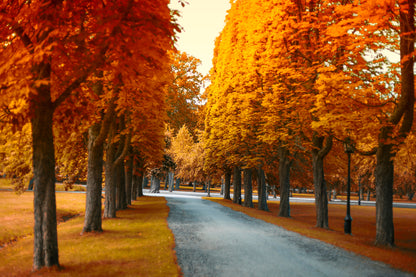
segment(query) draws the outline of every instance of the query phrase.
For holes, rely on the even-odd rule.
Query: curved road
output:
[[[169,225],[175,236],[178,262],[185,276],[268,276],[334,276],[338,277],[347,276],[413,276],[396,270],[385,265],[351,253],[322,242],[304,237],[271,224],[255,219],[211,201],[194,198],[184,198],[177,195],[173,197],[166,196],[170,210],[168,221]]]

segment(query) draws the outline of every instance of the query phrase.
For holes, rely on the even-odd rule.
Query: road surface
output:
[[[172,194],[166,197],[170,210],[168,220],[169,226],[175,235],[177,259],[185,277],[208,276],[308,276],[334,276],[338,277],[347,276],[413,276],[393,269],[384,264],[370,260],[322,242],[304,237],[271,224],[250,217],[208,200],[203,200],[195,196],[189,195],[185,197],[178,195]]]

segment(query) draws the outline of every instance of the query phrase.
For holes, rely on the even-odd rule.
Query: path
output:
[[[234,211],[219,204],[206,200],[194,198],[182,198],[177,195],[173,197],[166,196],[170,210],[168,222],[175,236],[178,261],[185,277],[208,276],[325,276],[413,276],[392,269],[384,264],[372,261],[319,241],[303,237],[294,233]]]
[[[200,190],[196,192],[188,191],[174,191],[170,192],[166,190],[161,189],[159,194],[157,194],[158,196],[169,197],[186,197],[197,198],[206,197],[207,193]],[[312,197],[307,198],[301,197],[290,197],[290,203],[315,203],[315,199]],[[416,203],[400,202],[394,202],[392,207],[399,208],[409,208],[416,209]],[[337,199],[329,202],[329,204],[342,205],[346,205],[346,201]],[[361,203],[362,206],[375,206],[375,201],[368,201],[362,200]],[[280,197],[278,196],[274,198],[270,196],[267,202],[280,202]],[[219,193],[215,192],[211,192],[211,197],[224,197]],[[150,189],[144,189],[143,191],[145,195],[155,195],[150,193]],[[358,200],[352,200],[350,205],[358,205]],[[253,200],[257,200],[257,195],[253,194]],[[243,200],[244,198],[242,194]],[[231,196],[232,199],[232,193]]]

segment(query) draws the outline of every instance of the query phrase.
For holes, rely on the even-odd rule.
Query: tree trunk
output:
[[[193,192],[196,192],[196,186],[197,182],[195,180],[193,183]]]
[[[137,179],[138,177],[138,186],[137,195],[138,197],[142,197],[143,195],[143,186],[144,178],[146,177],[142,176],[138,176]],[[144,174],[145,173],[141,174],[144,175]]]
[[[88,147],[88,159],[87,182],[86,207],[84,225],[82,232],[102,232],[102,221],[101,217],[102,209],[102,179],[103,163],[104,143],[95,144],[96,140],[99,135],[101,127],[101,124],[96,124],[89,128]]]
[[[172,192],[174,189],[174,172],[169,171],[168,174],[168,184],[169,192]]]
[[[110,151],[111,150],[107,149],[106,156],[107,158],[105,164],[105,204],[103,217],[106,218],[115,218],[116,216],[116,184],[117,168],[113,166],[113,164],[110,160]]]
[[[136,201],[138,196],[138,192],[139,180],[140,176],[138,176],[139,174],[137,162],[133,155],[133,161],[132,180],[132,188],[131,197],[131,201]]]
[[[102,232],[102,180],[103,166],[104,144],[107,137],[112,120],[114,116],[115,107],[114,98],[109,103],[107,111],[100,122],[91,126],[88,131],[88,157],[87,180],[86,207],[84,225],[82,232]],[[103,95],[103,86],[102,82],[96,82],[93,87],[94,93],[97,95]],[[100,70],[97,74],[98,77],[103,77],[103,72]]]
[[[151,183],[150,192],[153,193],[159,193],[160,191],[160,179],[157,177],[153,175],[151,177]]]
[[[34,115],[31,121],[32,129],[33,157],[34,187],[34,244],[33,269],[37,270],[43,267],[59,266],[56,213],[55,184],[55,159],[53,133],[53,115],[54,109],[51,100],[50,85],[41,85],[37,90],[38,94],[36,102],[32,103],[32,108]],[[46,78],[50,78],[50,64],[43,64],[47,74]]]
[[[291,162],[288,149],[284,147],[280,147],[279,152],[279,172],[280,194],[280,199],[279,216],[284,217],[290,217],[290,204],[289,200],[290,194],[290,172]]]
[[[124,162],[122,162],[116,165],[117,169],[117,180],[116,185],[117,191],[116,196],[117,194],[116,209],[118,210],[122,210],[127,208],[126,191],[126,186],[125,179],[126,181],[125,173],[125,169]]]
[[[105,172],[105,199],[104,218],[115,218],[117,206],[121,208],[122,200],[120,203],[120,196],[125,198],[125,188],[124,189],[119,186],[121,181],[125,187],[124,167],[124,159],[128,152],[130,145],[130,135],[123,137],[119,142],[111,142],[119,129],[123,128],[123,122],[122,118],[118,125],[114,116],[110,126],[108,138],[109,143],[107,145],[106,149]]]
[[[242,206],[253,208],[252,195],[252,170],[250,169],[244,169],[244,194],[245,192],[244,201],[244,205]]]
[[[392,207],[393,193],[393,184],[394,168],[393,161],[394,154],[393,145],[385,143],[392,138],[393,130],[392,125],[401,125],[398,133],[401,139],[405,138],[412,128],[414,113],[415,92],[414,77],[414,56],[413,58],[415,38],[414,36],[415,30],[415,23],[414,19],[415,13],[414,0],[399,2],[400,10],[400,31],[401,35],[400,40],[401,76],[401,94],[394,111],[389,118],[390,124],[380,129],[379,144],[376,155],[377,160],[375,172],[376,194],[376,235],[375,244],[381,245],[394,246],[394,240],[393,209]]]
[[[231,171],[227,169],[225,172],[224,192],[224,195],[223,199],[231,200],[230,194],[231,178]]]
[[[317,134],[314,134],[313,143],[314,148],[312,151],[313,175],[314,187],[315,193],[316,215],[316,227],[323,228],[328,228],[328,204],[326,184],[324,177],[324,158],[329,152],[332,147],[332,137],[327,137],[325,146],[323,145],[325,138],[317,136]]]
[[[174,189],[179,190],[180,188],[180,182],[181,182],[180,178],[177,178],[176,181],[176,188]]]
[[[233,185],[234,189],[233,198],[233,203],[241,204],[241,171],[240,167],[236,166],[235,166],[233,170]]]
[[[132,200],[133,192],[132,194],[133,188],[133,184],[132,186],[133,180],[133,157],[131,154],[125,164],[125,181],[126,187],[125,185],[126,193],[126,204],[127,206],[132,204]]]
[[[222,179],[221,177],[221,182],[220,195],[224,195],[224,182],[225,182],[223,177]]]
[[[394,242],[393,208],[393,180],[394,170],[392,149],[392,145],[379,146],[377,153],[377,159],[375,171],[376,195],[376,236],[375,243],[381,245],[388,245],[393,246]]]
[[[258,179],[258,209],[260,210],[269,211],[267,203],[267,190],[266,186],[265,175],[264,171],[260,165],[257,170]]]
[[[169,178],[168,174],[169,176],[169,171],[168,171],[165,176],[165,183],[164,190],[167,190],[168,188]]]
[[[211,185],[211,180],[208,181],[207,192],[207,196],[210,197],[211,197],[210,191]]]

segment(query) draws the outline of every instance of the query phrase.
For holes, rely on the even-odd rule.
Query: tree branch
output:
[[[323,148],[319,150],[318,155],[318,156],[323,158],[324,157],[329,153],[332,147],[333,143],[333,137],[334,136],[330,135],[325,138],[325,144]]]

